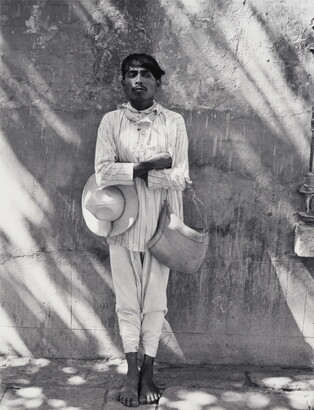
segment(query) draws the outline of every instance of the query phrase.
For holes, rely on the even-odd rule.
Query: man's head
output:
[[[157,80],[161,80],[161,76],[165,74],[165,72],[159,65],[155,58],[146,54],[142,53],[140,54],[132,54],[128,56],[123,60],[121,68],[122,74],[122,78],[124,79],[127,72],[131,67],[140,67],[145,68],[151,72]]]
[[[161,76],[165,74],[164,70],[162,70],[156,60],[151,56],[144,54],[131,54],[122,63],[121,72],[122,70],[122,84],[126,95],[132,106],[139,110],[145,109],[149,107],[153,104],[154,96],[161,82]]]

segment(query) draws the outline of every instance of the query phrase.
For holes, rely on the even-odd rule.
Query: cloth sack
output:
[[[198,272],[205,257],[209,239],[208,230],[203,220],[204,226],[203,232],[199,232],[185,225],[172,211],[167,198],[160,214],[156,231],[154,235],[148,243],[148,247],[153,255],[158,261],[171,269],[179,272],[192,274]]]

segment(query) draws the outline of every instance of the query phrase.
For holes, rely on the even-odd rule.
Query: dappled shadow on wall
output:
[[[82,188],[87,178],[93,171],[93,156],[97,126],[100,120],[100,113],[96,110],[89,112],[82,111],[60,110],[57,103],[59,90],[48,85],[49,71],[41,66],[38,70],[35,63],[44,51],[40,45],[36,48],[35,40],[40,38],[41,32],[25,34],[25,23],[23,27],[17,26],[16,31],[20,30],[21,39],[25,40],[29,54],[23,54],[24,59],[18,72],[12,54],[19,44],[10,42],[11,37],[5,29],[1,43],[8,57],[4,62],[1,71],[2,123],[0,139],[1,152],[0,179],[2,187],[0,220],[1,260],[1,294],[0,324],[1,353],[7,354],[83,357],[102,355],[121,355],[121,350],[117,338],[113,290],[107,254],[103,244],[88,234],[81,217],[80,198]],[[24,13],[28,5],[20,5]],[[36,51],[32,51],[32,40]]]
[[[17,9],[7,6],[16,25],[14,32],[4,25],[1,41],[5,56],[1,69],[1,112],[2,122],[0,138],[0,179],[3,199],[0,204],[1,286],[0,329],[1,353],[28,356],[75,357],[117,357],[122,355],[121,342],[118,335],[113,286],[109,267],[108,250],[101,239],[92,236],[83,222],[81,212],[81,193],[86,180],[93,172],[93,163],[97,130],[104,108],[100,108],[93,96],[104,91],[103,77],[99,78],[100,67],[91,65],[91,72],[82,73],[83,64],[74,64],[71,58],[76,46],[83,55],[90,45],[90,36],[97,35],[98,20],[79,1],[76,6],[65,5],[72,12],[68,36],[65,40],[62,32],[53,27],[53,15],[47,20],[47,13],[59,7],[55,4],[41,5],[19,4]],[[116,25],[114,9],[105,8],[100,10],[108,25]],[[83,40],[80,44],[73,44],[74,49],[69,53],[69,44],[61,43],[77,35]],[[46,63],[47,55],[55,57],[56,73],[52,74]],[[13,56],[22,48],[18,62]],[[64,71],[63,57],[69,64]],[[90,62],[89,50],[84,58]],[[84,73],[86,83],[80,83]],[[107,104],[113,106],[111,97]],[[99,59],[98,64],[107,60]]]
[[[295,214],[303,206],[296,189],[307,168],[309,152],[310,128],[309,64],[311,57],[308,49],[312,36],[309,23],[307,29],[293,10],[291,16],[298,29],[281,33],[274,18],[266,20],[263,6],[254,6],[254,2],[243,2],[243,8],[234,2],[217,2],[212,8],[218,7],[220,12],[213,18],[202,3],[184,1],[169,2],[161,1],[171,34],[177,37],[176,46],[185,69],[181,72],[181,81],[176,81],[172,87],[173,103],[179,94],[186,103],[184,113],[192,140],[190,145],[191,175],[208,208],[211,237],[206,266],[197,278],[172,277],[169,293],[173,304],[170,313],[177,332],[187,327],[196,335],[204,334],[203,343],[206,343],[206,335],[218,331],[218,337],[210,346],[220,349],[219,336],[225,332],[230,336],[243,335],[243,347],[250,338],[266,342],[276,342],[277,360],[284,360],[277,342],[291,331],[302,346],[299,352],[304,364],[313,364],[313,327],[306,319],[313,316],[313,266],[305,266],[293,253],[293,230],[297,220]],[[280,275],[277,265],[285,265],[285,274]],[[291,47],[295,38],[299,39],[298,48]],[[282,324],[283,317],[288,318],[290,324],[286,326]],[[281,323],[275,330],[277,321],[272,321],[276,317]],[[245,355],[246,348],[237,347]],[[300,27],[302,35],[298,37],[297,33]],[[178,70],[172,79],[180,75]],[[283,259],[291,263],[282,264]],[[168,61],[172,58],[168,52]]]

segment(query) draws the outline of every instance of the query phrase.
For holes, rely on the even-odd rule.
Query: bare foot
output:
[[[143,376],[140,380],[139,389],[139,402],[142,404],[150,404],[157,403],[160,398],[162,394],[162,390],[157,387],[153,380],[148,378],[146,380]]]
[[[128,407],[137,407],[139,403],[138,397],[139,381],[140,373],[137,366],[137,357],[131,353],[126,355],[128,364],[128,371],[125,383],[123,387],[119,393],[118,400],[124,405]]]
[[[118,400],[123,404],[128,407],[137,407],[139,403],[138,399],[139,377],[139,372],[137,376],[133,375],[128,375],[125,384],[119,393]]]
[[[141,368],[140,374],[139,387],[139,402],[142,404],[148,404],[157,403],[162,394],[162,390],[156,386],[153,380],[153,361],[148,355]],[[148,356],[148,361],[147,359]]]

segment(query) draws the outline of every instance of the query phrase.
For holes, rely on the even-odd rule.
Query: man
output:
[[[166,109],[154,101],[154,96],[161,83],[161,77],[165,73],[154,58],[145,54],[131,54],[122,62],[122,83],[128,103],[121,105],[118,110],[107,113],[102,119],[98,132],[95,161],[95,171],[97,184],[101,187],[112,185],[134,185],[138,194],[139,204],[138,216],[134,224],[125,232],[116,236],[108,237],[111,267],[116,298],[116,308],[121,336],[128,366],[126,381],[118,399],[126,406],[135,407],[140,403],[156,403],[162,394],[153,381],[153,368],[167,306],[166,291],[169,273],[169,269],[158,262],[147,249],[147,244],[156,230],[158,219],[166,195],[173,210],[179,217],[183,218],[182,193],[189,179],[188,154],[188,140],[184,121],[181,115]],[[138,369],[137,356],[140,340],[144,350],[144,359],[140,370]]]

